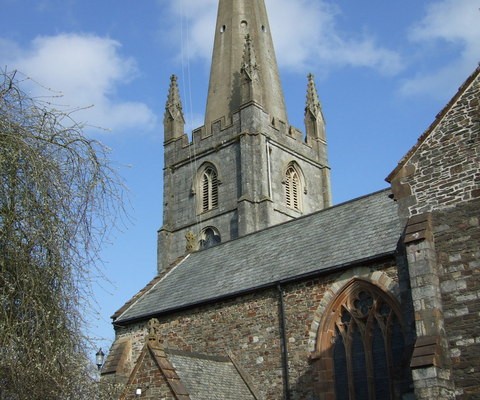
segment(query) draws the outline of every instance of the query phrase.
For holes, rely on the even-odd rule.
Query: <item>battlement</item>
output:
[[[258,103],[251,102],[230,116],[225,116],[212,122],[208,130],[205,125],[192,130],[191,141],[186,133],[180,137],[164,143],[165,147],[165,166],[174,168],[191,161],[194,157],[199,158],[210,152],[218,151],[222,147],[239,140],[242,135],[263,135],[282,146],[290,148],[294,151],[314,161],[318,161],[318,149],[307,142],[305,134],[299,129],[278,118],[269,116]]]

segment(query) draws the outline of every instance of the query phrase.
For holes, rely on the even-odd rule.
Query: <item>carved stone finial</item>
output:
[[[197,240],[196,236],[193,232],[189,231],[185,234],[186,244],[186,251],[187,253],[191,253],[197,249]]]
[[[171,80],[164,115],[164,126],[165,142],[182,137],[184,133],[185,118],[184,117],[181,99],[176,76],[172,75],[170,79]]]
[[[261,84],[261,72],[258,64],[253,41],[250,35],[248,33],[245,37],[245,41],[244,50],[241,67],[242,84],[241,85],[241,104],[246,104],[252,101],[264,106],[263,97],[264,88]]]
[[[183,118],[183,110],[181,101],[180,94],[177,82],[177,77],[173,74],[170,79],[171,80],[169,90],[166,106],[166,110],[170,115],[174,119],[179,117]]]
[[[151,341],[158,341],[159,339],[159,330],[160,324],[158,320],[159,319],[153,318],[148,321],[148,340]]]
[[[245,38],[245,44],[241,70],[246,76],[249,81],[253,81],[257,72],[258,68],[256,61],[255,51],[253,46],[252,39],[248,33]]]
[[[308,79],[305,114],[305,120],[307,143],[310,139],[326,141],[325,132],[325,121],[321,105],[315,83],[313,74],[309,74]]]
[[[314,79],[314,75],[310,73],[308,76],[307,97],[306,100],[306,113],[309,112],[315,117],[318,117],[322,112],[321,105],[315,83]]]

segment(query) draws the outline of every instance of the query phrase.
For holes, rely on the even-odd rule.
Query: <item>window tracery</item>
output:
[[[408,391],[407,365],[405,361],[405,348],[404,329],[398,304],[379,288],[365,281],[355,280],[333,301],[320,328],[317,344],[320,372],[324,386],[323,391],[332,394],[338,400],[385,400],[399,398],[397,393]]]
[[[216,246],[217,245],[221,243],[221,238],[220,234],[217,229],[212,227],[207,227],[209,228],[206,228],[201,232],[200,239],[199,243],[200,249],[205,249]]]

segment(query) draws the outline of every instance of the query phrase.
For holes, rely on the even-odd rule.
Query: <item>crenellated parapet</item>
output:
[[[255,135],[260,134],[265,136],[270,140],[301,154],[314,162],[320,162],[318,148],[307,141],[306,135],[299,129],[277,118],[269,116],[258,104],[251,103],[229,117],[223,117],[211,123],[208,130],[205,125],[194,129],[191,134],[192,141],[186,133],[165,143],[165,157],[166,167],[173,167],[190,162],[195,158],[200,158],[207,153],[216,151],[232,142],[238,141],[242,135]],[[259,119],[250,119],[251,112],[262,118]],[[248,122],[250,126],[245,126],[244,119]]]

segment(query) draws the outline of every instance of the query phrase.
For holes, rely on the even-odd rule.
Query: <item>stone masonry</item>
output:
[[[158,332],[166,348],[220,356],[231,352],[238,361],[250,374],[254,385],[265,400],[275,400],[283,398],[285,385],[282,364],[282,336],[280,331],[279,294],[277,287],[272,289],[228,300],[159,318],[160,324]],[[401,291],[401,286],[398,280],[399,273],[395,260],[391,259],[380,263],[362,266],[352,269],[285,286],[281,291],[284,302],[287,352],[289,369],[289,380],[288,384],[290,399],[302,400],[323,398],[316,390],[318,379],[311,357],[317,346],[317,330],[323,315],[323,304],[328,304],[343,287],[353,278],[364,279],[377,285],[397,298],[400,304],[408,298],[407,294]],[[117,328],[117,340],[127,340],[133,343],[128,359],[131,370],[140,355],[147,335],[147,324],[142,323],[124,328]],[[408,311],[409,307],[406,303],[403,307],[405,313],[404,317],[409,331],[413,328],[413,321]]]
[[[421,229],[411,234],[407,245],[413,302],[415,308],[418,337],[432,342],[429,352],[433,358],[421,366],[417,365],[413,374],[418,378],[416,392],[418,398],[444,398],[471,399],[480,397],[480,375],[477,367],[479,358],[478,327],[478,273],[479,261],[478,212],[480,204],[480,68],[476,69],[452,100],[437,117],[432,125],[389,177],[395,197],[398,202],[400,215],[405,218],[412,217]],[[433,338],[437,338],[439,347],[435,352]]]

